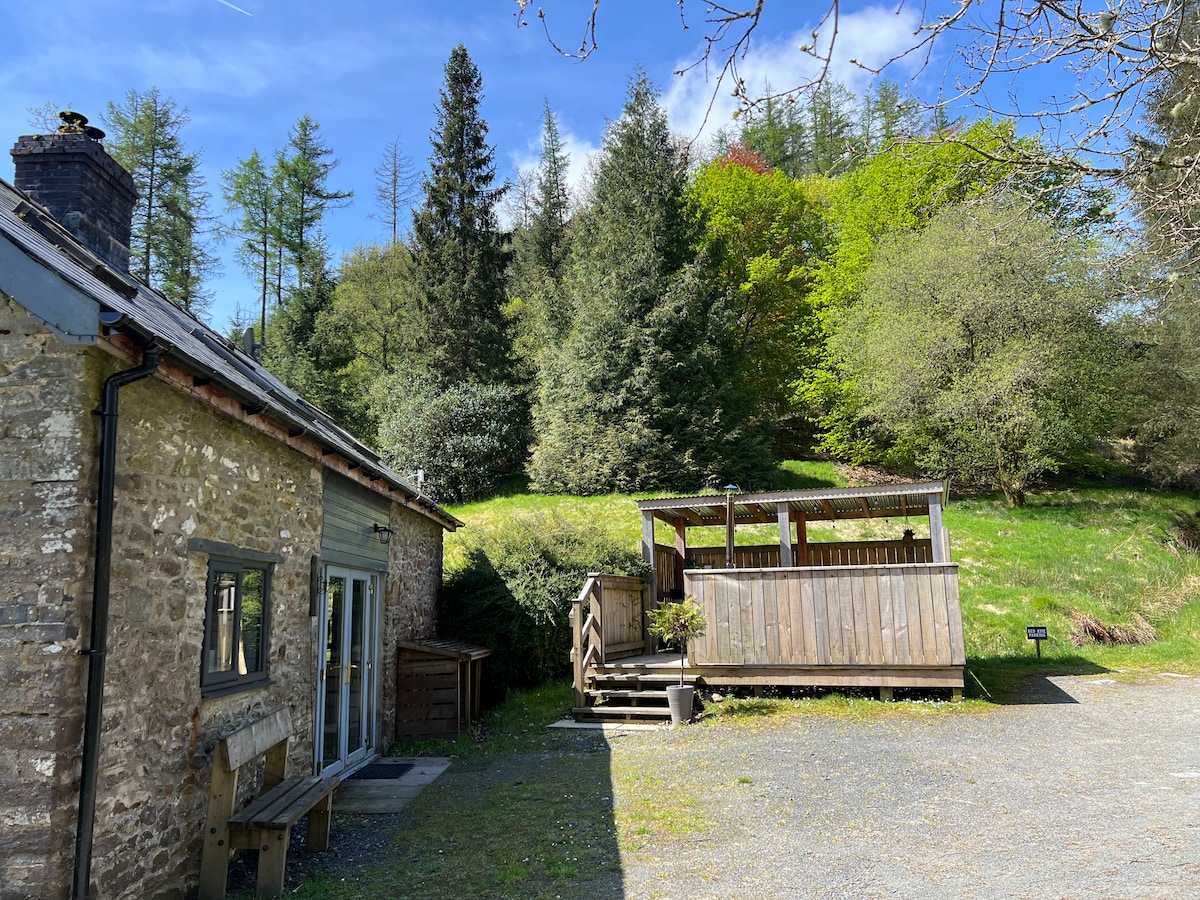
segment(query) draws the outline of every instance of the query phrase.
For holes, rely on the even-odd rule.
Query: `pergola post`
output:
[[[726,521],[726,569],[735,568],[735,521],[733,495],[732,490],[728,490],[726,497],[725,517]]]
[[[934,563],[943,563],[948,562],[946,551],[946,543],[942,521],[941,494],[930,494],[928,500],[928,514],[930,530],[932,555]]]
[[[809,566],[809,559],[807,533],[807,518],[804,512],[800,510],[796,521],[797,543],[797,554],[796,565],[803,566]]]
[[[687,525],[684,520],[680,519],[675,522],[675,549],[674,572],[674,584],[678,596],[684,593],[684,571],[686,563],[686,554],[687,548],[686,535]]]
[[[652,609],[657,607],[657,592],[658,574],[656,564],[655,539],[655,530],[654,517],[652,511],[643,511],[642,530],[642,547],[643,557],[651,570],[649,586],[648,608]]]
[[[793,563],[790,509],[789,504],[782,502],[777,505],[777,518],[779,530],[779,539],[780,567],[793,567]]]

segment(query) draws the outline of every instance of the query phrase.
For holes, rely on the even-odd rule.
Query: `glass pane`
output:
[[[355,578],[352,583],[352,599],[350,613],[350,667],[348,713],[348,752],[352,753],[363,746],[363,717],[365,661],[364,654],[364,626],[366,611],[366,581]]]
[[[264,570],[246,568],[243,573],[241,611],[241,653],[239,663],[239,674],[255,673],[264,671],[263,620],[264,611],[266,574]]]
[[[209,620],[208,651],[206,666],[207,672],[224,672],[232,670],[234,638],[234,617],[238,576],[236,572],[215,570],[212,574],[212,595],[210,599],[211,616]]]
[[[325,663],[322,766],[326,766],[340,759],[339,740],[339,727],[341,715],[342,655],[342,631],[345,597],[345,579],[340,577],[330,577],[327,584],[326,602]]]

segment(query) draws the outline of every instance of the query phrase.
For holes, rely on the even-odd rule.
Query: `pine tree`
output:
[[[530,230],[531,246],[535,262],[556,282],[562,281],[568,251],[567,226],[569,214],[569,197],[567,179],[569,160],[560,136],[557,119],[547,102],[545,102],[541,157],[537,173]]]
[[[482,79],[463,44],[453,48],[445,68],[445,83],[440,92],[436,127],[431,136],[430,172],[423,185],[424,202],[414,215],[413,242],[424,323],[426,366],[435,377],[447,383],[470,381],[486,383],[508,381],[511,369],[511,339],[503,310],[507,255],[494,211],[505,190],[495,187],[494,149],[487,143],[487,125],[480,115]]]
[[[198,169],[199,154],[186,152],[180,133],[189,120],[187,112],[154,88],[142,93],[132,89],[120,104],[108,103],[106,123],[110,130],[107,150],[132,175],[137,194],[131,238],[131,273],[162,292],[177,305],[193,313],[201,313],[207,302],[202,281],[215,269],[216,258],[208,251],[199,230],[207,197]]]

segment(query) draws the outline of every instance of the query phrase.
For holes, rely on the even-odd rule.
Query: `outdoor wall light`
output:
[[[381,544],[388,545],[391,535],[395,533],[393,529],[385,525],[372,524],[372,529]]]

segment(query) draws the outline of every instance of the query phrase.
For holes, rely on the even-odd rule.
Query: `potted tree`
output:
[[[647,612],[649,623],[648,629],[651,636],[661,639],[667,643],[678,645],[680,652],[680,684],[667,686],[668,704],[670,708],[673,725],[683,724],[690,719],[694,694],[693,686],[684,684],[685,669],[684,660],[688,641],[704,634],[706,623],[704,613],[691,596],[681,602],[665,604]]]

